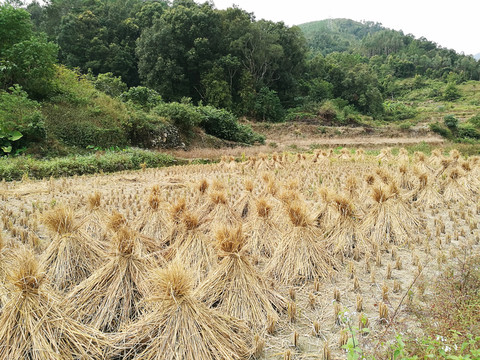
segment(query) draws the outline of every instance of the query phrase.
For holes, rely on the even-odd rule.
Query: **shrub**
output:
[[[18,151],[20,148],[29,146],[30,143],[44,140],[46,135],[45,128],[44,118],[42,114],[39,110],[39,104],[35,101],[28,99],[27,93],[17,85],[9,89],[9,92],[4,91],[0,91],[0,145],[5,153]]]
[[[148,113],[142,110],[132,107],[128,112],[128,116],[123,125],[125,130],[132,145],[147,148],[157,147],[166,148],[180,147],[181,143],[177,128],[169,123],[167,119],[161,117],[153,113]]]
[[[263,121],[280,122],[284,120],[284,110],[282,106],[279,98],[275,90],[271,90],[267,87],[263,87],[259,92],[256,97],[254,108],[255,116]]]
[[[150,110],[162,102],[162,97],[155,90],[151,89],[141,86],[132,87],[127,91],[120,95],[120,99],[125,102],[129,101],[145,110]]]
[[[217,108],[210,106],[200,106],[198,109],[202,116],[201,125],[207,133],[216,137],[227,140],[249,144],[257,142],[264,143],[264,137],[254,132],[250,126],[239,124],[235,116],[230,112],[226,110]]]
[[[384,104],[385,116],[385,120],[397,121],[401,120],[410,119],[415,117],[417,113],[416,109],[401,102],[385,101]]]
[[[95,89],[92,82],[88,80],[83,76],[62,66],[58,66],[55,80],[57,95],[43,104],[42,109],[45,119],[48,137],[61,140],[65,145],[85,147],[90,145],[104,147],[117,146],[122,147],[128,144],[128,138],[123,125],[128,119],[128,109],[126,105],[117,99],[111,97]]]
[[[117,77],[113,75],[113,73],[109,72],[107,73],[99,74],[94,82],[94,85],[96,89],[105,93],[110,96],[114,97],[118,97],[127,90],[127,85],[122,81],[121,77]]]
[[[458,119],[454,117],[456,116],[450,114],[444,117],[444,124],[452,131],[456,131],[458,124]]]
[[[194,127],[200,124],[202,120],[202,116],[192,104],[181,103],[175,102],[170,103],[162,103],[156,106],[153,110],[153,112],[161,117],[171,120],[175,126],[179,128],[184,134],[188,136],[192,136]]]
[[[434,132],[446,138],[450,138],[452,137],[452,133],[449,129],[444,127],[438,122],[434,123],[429,124],[430,129]]]
[[[468,120],[468,123],[472,124],[475,127],[480,129],[480,114],[477,114]]]
[[[469,123],[465,123],[458,126],[457,136],[460,138],[464,138],[479,139],[480,137],[480,133],[479,131],[473,124]]]
[[[461,97],[461,95],[457,87],[454,82],[449,82],[446,87],[443,93],[443,99],[447,101],[453,101]]]
[[[321,106],[318,110],[318,115],[323,119],[329,122],[334,121],[337,117],[337,113],[338,109],[332,101],[328,100],[321,105]]]

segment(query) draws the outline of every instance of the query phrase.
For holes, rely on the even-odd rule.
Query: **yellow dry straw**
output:
[[[287,212],[291,221],[291,226],[279,243],[277,249],[267,265],[266,269],[266,273],[286,285],[303,284],[307,281],[319,278],[324,278],[331,274],[335,265],[335,261],[327,249],[327,244],[319,228],[316,227],[311,217],[307,214],[305,203],[295,202],[288,205]]]
[[[75,318],[104,332],[114,332],[119,330],[120,326],[138,317],[142,308],[141,301],[146,291],[146,285],[149,273],[155,266],[153,259],[149,257],[143,243],[134,232],[122,227],[116,234],[111,241],[109,254],[105,265],[98,269],[88,278],[83,281],[70,292],[67,298],[68,314]]]
[[[102,333],[80,323],[65,315],[55,291],[50,286],[46,280],[45,273],[32,252],[21,248],[17,253],[15,261],[12,265],[8,279],[12,286],[9,299],[0,313],[0,359],[35,359],[56,360],[60,359],[71,360],[82,358],[87,359],[105,359],[108,355],[109,342]]]
[[[81,228],[86,219],[76,219],[72,209],[64,207],[58,207],[45,214],[43,218],[45,225],[52,233],[53,237],[51,242],[40,258],[47,271],[47,275],[57,290],[67,290],[86,278],[103,262],[105,254],[104,245],[99,239],[93,238],[87,235]]]
[[[229,227],[220,227],[216,232],[218,253],[222,258],[218,266],[197,289],[200,297],[209,306],[214,306],[221,311],[235,317],[248,321],[252,327],[264,329],[270,316],[278,317],[277,313],[285,309],[286,303],[282,296],[269,286],[264,278],[258,273],[251,263],[246,253],[243,249],[246,243],[242,228],[238,226],[233,228]]]
[[[252,346],[250,341],[253,337],[245,323],[209,308],[195,297],[192,288],[192,274],[186,271],[178,261],[173,261],[167,268],[155,270],[152,274],[150,303],[151,309],[147,312],[137,321],[125,327],[117,339],[117,346],[125,348],[123,353],[119,354],[122,358],[152,360],[156,359],[171,360],[181,359],[186,360],[242,360],[250,358]]]

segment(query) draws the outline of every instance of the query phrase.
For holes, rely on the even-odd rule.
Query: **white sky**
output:
[[[382,23],[384,27],[402,31],[406,34],[412,34],[417,38],[424,37],[444,47],[468,54],[480,53],[480,0],[456,0],[452,1],[440,0],[400,0],[394,1],[382,0],[289,0],[213,0],[217,9],[225,9],[235,3],[242,9],[255,14],[257,20],[262,19],[271,20],[276,22],[283,21],[289,26],[329,18],[347,18],[358,21],[364,20]]]

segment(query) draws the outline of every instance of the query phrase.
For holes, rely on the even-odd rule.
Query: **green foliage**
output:
[[[26,174],[31,178],[42,178],[91,174],[101,172],[112,172],[128,170],[136,170],[141,168],[141,164],[146,164],[147,167],[158,167],[174,165],[176,161],[172,156],[165,154],[143,150],[134,149],[120,152],[114,152],[110,151],[89,155],[77,156],[73,156],[48,160],[39,160],[29,157],[24,156],[5,159],[0,159],[0,179],[4,179],[8,181],[19,180]]]
[[[42,114],[39,110],[39,103],[29,99],[26,93],[18,85],[10,88],[8,92],[0,90],[0,144],[2,151],[6,153],[15,152],[25,147],[29,146],[30,143],[44,140],[46,136],[44,118]]]
[[[468,123],[472,124],[475,128],[480,129],[480,114],[476,114],[478,115],[475,115],[468,120]]]
[[[454,82],[449,82],[446,87],[443,93],[443,99],[447,101],[454,101],[461,97],[461,95],[457,87]]]
[[[201,125],[205,130],[209,134],[222,139],[249,144],[253,144],[257,142],[264,143],[264,137],[254,132],[250,126],[241,124],[238,123],[236,117],[229,111],[222,109],[218,109],[211,106],[204,106],[199,107],[199,111],[202,115]]]
[[[27,93],[36,98],[43,98],[49,95],[52,90],[51,81],[54,74],[54,66],[58,49],[54,43],[47,41],[46,37],[42,34],[34,35],[30,18],[29,13],[22,9],[16,9],[9,5],[2,5],[0,8],[0,89],[6,90],[15,84],[19,84]]]
[[[332,98],[333,94],[333,85],[328,81],[317,78],[311,81],[308,85],[308,97],[310,101],[321,101]]]
[[[193,105],[189,103],[183,103],[174,102],[170,103],[162,103],[156,106],[152,111],[159,116],[165,118],[169,120],[185,134],[188,136],[192,136],[194,127],[197,126],[201,123],[202,119],[201,115]]]
[[[219,58],[219,48],[221,36],[221,26],[219,13],[213,10],[213,4],[205,3],[199,5],[190,0],[175,2],[172,7],[168,8],[157,21],[155,21],[152,27],[144,30],[137,42],[136,53],[138,57],[138,71],[144,84],[158,91],[162,97],[168,101],[177,101],[186,96],[196,101],[201,100],[197,89],[201,89],[201,77],[212,69],[215,59]]]
[[[401,102],[387,101],[384,102],[384,107],[385,113],[384,111],[385,120],[397,121],[401,120],[410,119],[414,118],[417,114],[416,109],[411,106],[405,104]]]
[[[122,81],[121,77],[115,76],[110,72],[106,73],[100,74],[95,78],[94,84],[95,88],[105,93],[110,96],[115,97],[119,97],[123,93],[127,91],[127,85]]]
[[[450,129],[443,126],[438,122],[434,122],[436,123],[430,123],[429,126],[432,131],[448,139],[451,139],[453,136],[452,132]]]
[[[231,109],[232,107],[232,96],[230,87],[228,83],[224,78],[224,73],[222,68],[216,66],[202,78],[202,84],[205,89],[205,101],[209,104],[216,107]]]
[[[136,108],[131,108],[128,112],[127,120],[122,124],[127,133],[129,141],[132,145],[146,148],[155,147],[175,147],[180,145],[178,137],[178,132],[174,126],[170,125],[168,120],[157,115],[151,112],[142,111]]]
[[[127,91],[120,95],[120,99],[125,102],[131,101],[134,104],[138,106],[147,111],[150,110],[162,102],[162,97],[154,90],[146,87],[140,86],[132,87]]]
[[[0,57],[3,57],[4,52],[15,44],[30,38],[33,34],[33,26],[30,20],[30,14],[23,9],[18,9],[8,4],[2,4],[0,7]]]
[[[256,97],[254,109],[256,118],[263,121],[276,122],[280,122],[284,120],[285,113],[283,109],[279,98],[276,92],[264,86],[259,92]]]
[[[461,138],[480,139],[480,132],[478,128],[474,125],[470,123],[463,123],[458,126],[457,135],[460,139]]]
[[[123,124],[127,122],[128,112],[125,104],[95,89],[92,82],[77,73],[62,67],[58,67],[55,82],[57,93],[49,102],[45,102],[42,108],[49,137],[61,140],[66,145],[84,148],[90,145],[107,147],[112,146],[124,146],[128,144],[128,139]]]
[[[444,118],[444,124],[453,132],[455,132],[457,130],[458,124],[458,120],[454,115],[450,114],[451,115],[446,115]]]

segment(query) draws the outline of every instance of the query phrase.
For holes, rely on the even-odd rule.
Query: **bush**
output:
[[[323,119],[326,121],[331,122],[335,120],[336,120],[337,116],[338,108],[332,101],[328,100],[321,105],[321,106],[318,110],[318,115]]]
[[[120,152],[107,152],[102,155],[96,154],[80,156],[59,158],[47,160],[37,160],[30,157],[17,157],[6,159],[0,159],[0,179],[5,179],[6,181],[19,180],[26,174],[31,178],[42,178],[90,174],[97,173],[101,171],[106,173],[127,170],[136,170],[141,168],[143,163],[148,167],[158,167],[174,165],[176,161],[172,156],[154,152],[136,149]]]
[[[417,114],[416,109],[401,102],[385,101],[384,104],[385,116],[385,120],[396,121],[414,118]]]
[[[56,44],[47,41],[46,36],[41,36],[35,37],[30,38],[17,43],[5,51],[1,63],[0,82],[7,86],[11,86],[15,84],[21,85],[26,92],[32,97],[38,99],[42,99],[50,96],[53,90],[52,80],[55,74],[55,66],[58,49]]]
[[[444,127],[438,122],[434,123],[429,124],[430,129],[434,132],[444,137],[449,139],[452,138],[452,133],[449,129]]]
[[[472,124],[475,128],[480,129],[480,114],[477,114],[468,120],[468,123]]]
[[[210,106],[200,106],[198,109],[202,116],[201,125],[207,133],[216,137],[227,140],[249,144],[257,142],[264,143],[264,138],[262,135],[255,133],[250,126],[239,124],[235,116],[230,112],[226,110],[217,108]]]
[[[192,136],[194,127],[200,124],[202,120],[202,116],[192,104],[181,103],[175,102],[170,103],[163,103],[156,106],[153,110],[154,113],[161,117],[171,120],[175,126],[181,130],[184,134],[188,136]]]
[[[84,148],[88,146],[100,146],[105,148],[112,146],[123,146],[128,145],[127,137],[124,131],[121,127],[113,127],[109,128],[97,125],[91,122],[81,121],[83,122],[74,122],[63,124],[57,124],[55,130],[56,137],[61,140],[67,145],[72,146],[76,146]]]
[[[105,93],[110,96],[114,97],[118,97],[127,90],[127,85],[122,81],[121,77],[117,77],[113,75],[113,73],[109,72],[107,73],[99,74],[94,82],[94,85],[96,89]]]
[[[140,86],[132,87],[127,91],[120,95],[120,99],[125,102],[129,101],[145,110],[150,110],[162,102],[162,97],[154,90],[146,87]]]
[[[256,97],[254,108],[255,116],[263,121],[280,122],[284,120],[285,113],[278,96],[275,90],[271,90],[267,87],[263,87],[259,92]]]
[[[17,85],[9,89],[10,92],[0,91],[0,145],[5,153],[17,151],[23,147],[29,146],[32,142],[36,142],[44,140],[46,135],[44,118],[39,109],[39,104],[32,100],[28,99],[27,93]]]
[[[152,113],[148,113],[142,110],[132,107],[128,113],[128,118],[123,125],[130,141],[131,145],[147,148],[159,147],[162,148],[172,148],[181,146],[181,142],[177,128],[169,123],[166,119]]]
[[[454,82],[449,82],[446,87],[443,93],[443,99],[447,101],[453,101],[461,97],[461,95],[457,87]]]
[[[458,126],[457,136],[460,138],[463,138],[480,139],[480,133],[478,129],[472,124],[468,123],[465,123]]]
[[[444,117],[444,124],[452,131],[456,131],[458,124],[458,119],[454,117],[456,116],[450,114]]]

